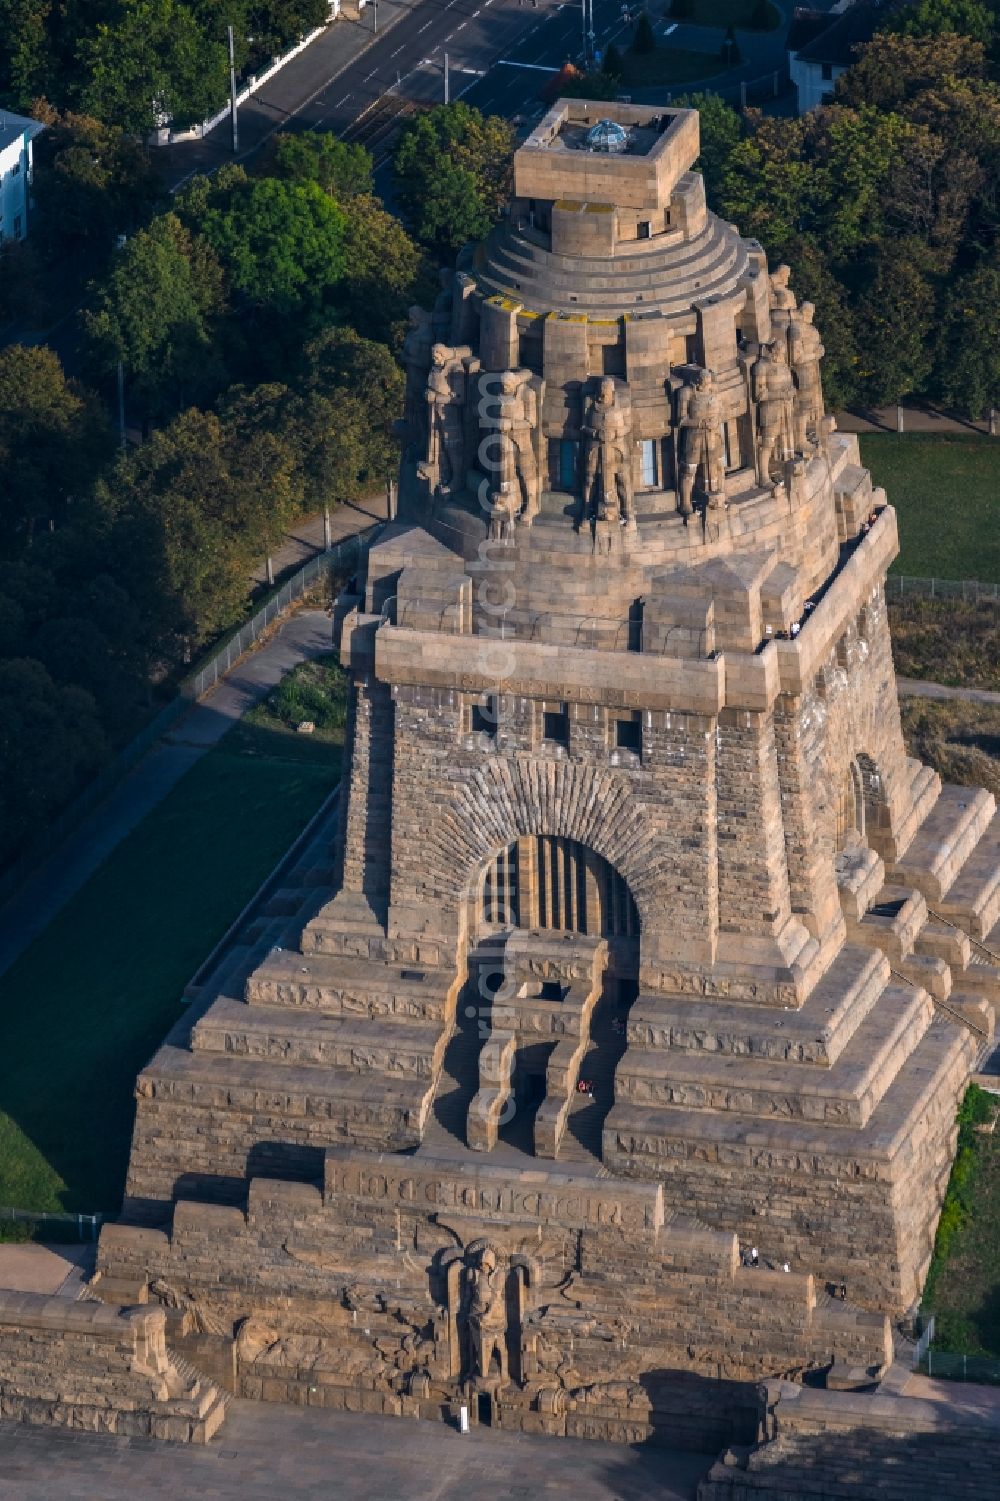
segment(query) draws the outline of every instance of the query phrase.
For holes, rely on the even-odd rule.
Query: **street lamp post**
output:
[[[233,25],[227,26],[230,73],[231,114],[232,150],[234,155],[238,152],[239,146],[237,100]]]

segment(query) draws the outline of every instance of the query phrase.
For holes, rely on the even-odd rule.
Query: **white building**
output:
[[[38,121],[0,109],[0,242],[23,240],[28,232],[32,175],[32,141],[45,127]]]
[[[796,7],[786,41],[791,81],[797,89],[797,113],[802,114],[818,107],[832,96],[836,79],[856,60],[857,49],[871,39],[880,22],[888,13],[889,6],[877,0],[838,0],[832,8]]]

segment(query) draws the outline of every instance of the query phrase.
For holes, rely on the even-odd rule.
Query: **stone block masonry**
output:
[[[475,1419],[532,1431],[644,1440],[676,1421],[692,1436],[713,1431],[698,1391],[711,1387],[731,1432],[745,1432],[746,1403],[733,1384],[781,1376],[877,1381],[890,1356],[889,1324],[920,1296],[954,1147],[956,1109],[1000,1002],[1000,824],[989,793],[951,787],[905,754],[895,688],[884,584],[898,545],[894,511],[823,407],[821,335],[782,267],[709,212],[697,172],[697,115],[670,108],[560,101],[517,152],[511,212],[445,276],[433,308],[410,310],[398,514],[336,610],[340,657],[351,674],[350,755],[333,846],[311,856],[297,896],[266,916],[140,1074],[123,1223],[103,1231],[96,1291],[111,1304],[154,1299],[169,1311],[168,1338],[246,1395],[432,1418],[468,1405]]]
[[[0,1417],[25,1422],[179,1442],[208,1442],[224,1418],[224,1398],[216,1386],[167,1353],[165,1337],[167,1315],[161,1307],[108,1307],[97,1301],[76,1302],[33,1294],[0,1293]]]

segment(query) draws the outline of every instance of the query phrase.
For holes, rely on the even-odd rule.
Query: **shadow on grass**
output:
[[[178,1017],[184,985],[339,779],[340,745],[261,726],[242,724],[194,766],[111,856],[0,981],[2,1041],[0,1052],[0,1203],[37,1210],[115,1211],[120,1204],[132,1127],[134,1079]]]

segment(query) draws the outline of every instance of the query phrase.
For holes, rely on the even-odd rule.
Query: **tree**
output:
[[[0,492],[0,550],[12,556],[31,543],[40,524],[58,525],[64,518],[70,501],[89,486],[109,450],[109,432],[96,398],[74,382],[66,380],[58,356],[46,347],[10,346],[0,351],[0,469],[5,481]]]
[[[88,260],[107,251],[117,235],[143,223],[163,194],[162,182],[154,171],[148,150],[117,127],[105,125],[91,116],[70,114],[59,115],[48,109],[38,112],[49,128],[35,142],[36,167],[33,191],[38,209],[31,237],[48,256],[82,253]]]
[[[173,212],[160,216],[126,244],[100,293],[96,310],[83,314],[90,366],[104,378],[112,376],[119,361],[123,362],[130,391],[146,418],[160,418],[190,404],[203,401],[224,383],[225,373],[214,335],[214,324],[223,307],[222,270],[214,253],[205,242],[191,235]]]
[[[41,662],[23,658],[0,661],[0,858],[9,858],[107,757],[108,747],[92,697],[79,687],[56,685]]]
[[[642,10],[636,23],[632,45],[632,50],[639,55],[647,55],[653,53],[656,49],[656,38],[648,12]]]
[[[945,403],[978,419],[1000,403],[1000,255],[994,247],[992,255],[952,284],[946,295],[936,363],[936,391]]]
[[[222,42],[208,38],[188,8],[177,0],[124,0],[114,24],[98,24],[94,37],[81,43],[80,61],[89,76],[83,92],[85,107],[102,121],[139,135],[163,123],[189,125],[212,114],[227,96],[228,57]]]
[[[732,153],[744,133],[740,115],[718,95],[698,93],[676,99],[676,106],[694,108],[699,111],[700,138],[700,152],[697,164],[704,177],[709,201],[714,205]]]
[[[206,209],[201,230],[221,261],[230,287],[251,307],[284,319],[297,316],[307,324],[314,320],[345,272],[347,215],[315,182],[287,182],[268,178],[237,183],[224,204]]]
[[[503,212],[512,190],[513,127],[499,116],[483,116],[480,112],[460,102],[419,114],[406,123],[400,135],[394,158],[395,184],[403,215],[416,237],[439,253],[454,252],[470,240],[482,237]]]
[[[612,41],[605,50],[602,67],[604,73],[608,78],[620,79],[623,71],[623,63],[621,53]]]
[[[346,272],[337,294],[337,303],[347,321],[362,334],[388,341],[395,324],[401,321],[415,296],[415,289],[424,269],[422,253],[398,219],[384,209],[380,200],[369,194],[351,199],[345,232]]]
[[[246,606],[251,571],[294,512],[297,496],[294,454],[276,433],[262,431],[251,411],[228,411],[226,417],[193,409],[183,413],[140,448],[123,457],[108,476],[98,483],[96,497],[111,526],[113,572],[131,597],[143,599],[148,626],[161,651],[173,658],[181,646],[189,650],[236,621]]]
[[[967,36],[988,46],[994,35],[995,17],[991,10],[979,0],[917,0],[917,3],[902,8],[887,20],[887,29],[905,35],[919,37],[937,37],[949,33]]]
[[[291,181],[311,181],[342,203],[360,196],[373,194],[373,161],[369,152],[360,146],[346,144],[333,134],[308,131],[298,135],[280,134],[274,144],[272,175]]]
[[[923,260],[922,247],[913,241],[902,240],[882,246],[869,284],[858,300],[856,322],[859,371],[862,395],[872,406],[895,402],[924,389],[933,364],[933,346],[931,336],[935,320],[935,294]]]
[[[695,0],[671,0],[669,8],[669,14],[673,19],[682,20],[689,19],[694,15],[695,9]]]
[[[306,348],[302,384],[306,394],[319,396],[332,403],[335,408],[343,408],[348,398],[357,402],[357,448],[352,479],[346,493],[341,487],[340,496],[362,493],[365,487],[379,487],[398,465],[398,445],[393,426],[402,413],[404,380],[401,368],[384,345],[359,337],[353,330],[334,328],[326,331]]]
[[[27,111],[33,101],[49,92],[51,80],[51,60],[48,44],[48,30],[51,20],[52,0],[0,0],[0,101],[16,110]]]
[[[970,80],[984,77],[986,68],[985,49],[981,43],[967,38],[947,34],[940,37],[901,35],[881,30],[860,52],[858,61],[837,79],[835,96],[838,103],[859,109],[865,106],[882,111],[900,110],[925,91],[953,84],[956,79]]]
[[[266,0],[252,7],[250,23],[253,32],[255,45],[263,56],[272,55],[314,29],[325,24],[330,18],[329,0]]]
[[[749,19],[749,28],[755,30],[764,31],[773,29],[777,23],[775,10],[770,0],[756,0]]]

